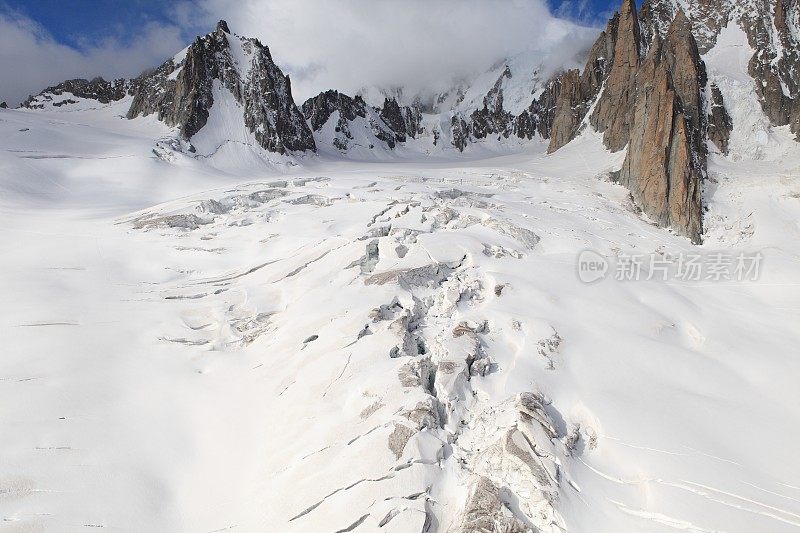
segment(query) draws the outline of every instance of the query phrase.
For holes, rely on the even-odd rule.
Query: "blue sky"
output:
[[[477,57],[479,69],[503,56],[526,50],[557,54],[580,45],[597,31],[586,27],[602,28],[620,2],[603,0],[321,0],[0,0],[0,71],[16,74],[0,78],[0,99],[14,105],[43,88],[68,78],[101,76],[109,78],[136,76],[147,67],[156,66],[192,41],[195,36],[210,31],[218,18],[226,18],[235,32],[259,38],[270,46],[279,65],[292,76],[294,88],[318,91],[321,87],[356,90],[356,83],[394,83],[423,71],[452,73],[465,70],[465,63]],[[405,65],[395,70],[407,77],[396,81],[385,70],[387,59]],[[567,35],[581,34],[573,44]],[[371,79],[371,66],[378,77]],[[358,53],[360,62],[351,60]]]
[[[8,0],[4,2],[0,0],[0,7],[3,3],[9,8],[21,13],[40,24],[59,41],[70,46],[80,47],[88,40],[102,39],[111,36],[124,40],[129,39],[147,23],[176,24],[176,0]],[[550,8],[557,14],[595,25],[604,25],[608,17],[618,8],[619,2],[607,0],[549,0]],[[188,34],[184,36],[190,39],[193,35]]]
[[[23,15],[38,23],[60,42],[78,48],[88,41],[107,38],[112,36],[121,40],[129,40],[143,27],[149,23],[174,24],[176,0],[0,0],[0,6]]]

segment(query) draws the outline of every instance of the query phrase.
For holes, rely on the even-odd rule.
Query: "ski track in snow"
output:
[[[800,526],[799,463],[791,445],[800,438],[797,406],[800,232],[800,156],[779,129],[773,135],[781,160],[762,150],[749,159],[712,158],[705,252],[764,252],[764,269],[759,282],[579,282],[575,262],[580,251],[680,254],[699,249],[639,217],[622,188],[608,182],[605,175],[622,161],[589,132],[548,157],[535,142],[521,153],[473,161],[399,161],[358,165],[332,160],[249,164],[255,155],[247,150],[224,172],[236,150],[198,160],[151,143],[172,133],[154,120],[119,121],[124,102],[77,113],[3,111],[0,115],[3,226],[0,230],[6,295],[0,316],[5,354],[0,366],[0,450],[0,517],[13,530],[83,531],[88,527],[140,531],[449,531],[474,529],[481,515],[498,528],[514,525],[545,531],[791,531]]]

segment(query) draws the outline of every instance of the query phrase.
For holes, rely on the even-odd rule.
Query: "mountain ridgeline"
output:
[[[733,23],[744,31],[753,54],[747,66],[763,112],[774,127],[784,126],[800,137],[800,8],[797,0],[646,0],[638,14],[633,0],[624,0],[620,8],[590,48],[583,70],[563,70],[543,78],[507,64],[493,70],[496,81],[480,87],[459,87],[438,96],[434,103],[402,102],[396,96],[386,96],[381,106],[370,106],[364,97],[328,90],[297,106],[292,96],[290,80],[275,63],[268,48],[257,40],[234,35],[223,20],[211,34],[197,38],[190,46],[155,69],[131,80],[68,80],[24,101],[23,108],[67,107],[80,98],[106,103],[131,98],[127,118],[152,115],[177,129],[192,151],[191,139],[208,125],[216,99],[232,100],[255,146],[280,154],[324,151],[347,155],[359,151],[392,150],[412,144],[429,152],[434,148],[462,151],[479,142],[520,142],[536,138],[547,140],[549,153],[559,149],[590,127],[602,135],[605,146],[612,151],[626,150],[623,165],[612,177],[630,190],[633,200],[653,222],[700,242],[702,234],[702,187],[709,150],[727,154],[734,123],[723,90],[709,78],[702,56],[714,48],[721,31]]]

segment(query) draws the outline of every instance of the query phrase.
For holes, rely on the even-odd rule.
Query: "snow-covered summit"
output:
[[[241,110],[226,117],[241,122],[257,144],[271,152],[282,153],[315,149],[314,139],[292,97],[290,81],[273,62],[269,49],[256,39],[244,38],[230,32],[226,23],[220,20],[215,31],[196,40],[181,57],[168,60],[154,72],[134,80],[133,101],[128,114],[129,118],[156,113],[160,119],[169,125],[177,126],[187,139],[204,129],[215,104],[227,107],[237,107]],[[224,127],[236,127],[236,124],[224,124]]]

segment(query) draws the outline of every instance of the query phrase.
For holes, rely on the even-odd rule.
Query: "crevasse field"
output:
[[[796,531],[800,524],[800,386],[800,151],[784,129],[769,129],[742,68],[749,56],[735,30],[726,30],[705,61],[728,93],[737,93],[730,157],[713,156],[709,164],[705,242],[699,247],[649,223],[607,175],[621,164],[624,152],[611,154],[591,131],[551,156],[536,142],[502,154],[488,146],[461,157],[402,150],[388,161],[345,162],[329,155],[267,162],[225,118],[224,97],[210,119],[209,134],[237,140],[207,158],[193,158],[168,149],[173,132],[153,119],[122,120],[129,100],[106,106],[88,102],[68,110],[0,111],[0,271],[3,293],[0,309],[0,529],[14,531],[349,531],[448,530],[462,515],[477,476],[498,480],[524,497],[514,501],[541,531]],[[699,253],[707,257],[762,254],[757,279],[662,279],[644,270],[638,280],[615,280],[620,256],[675,257]],[[605,278],[589,284],[578,276],[578,256],[586,249],[610,261]]]

